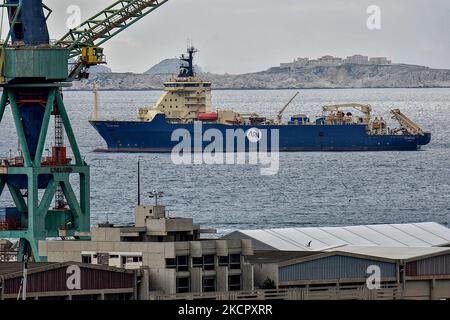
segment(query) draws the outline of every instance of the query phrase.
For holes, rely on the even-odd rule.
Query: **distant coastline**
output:
[[[348,90],[383,89],[438,89],[450,89],[450,85],[445,87],[354,87],[356,88],[346,87],[322,88],[321,87],[313,88],[213,88],[213,90],[218,91],[271,91],[294,90]],[[127,92],[139,91],[137,92],[146,91],[151,91],[160,92],[163,88],[153,88],[149,89],[96,89],[100,92]],[[91,92],[93,88],[88,88],[72,89],[69,87],[65,89],[72,92]]]
[[[295,89],[346,89],[369,88],[450,88],[450,69],[434,69],[424,66],[401,64],[381,64],[377,65],[363,64],[347,64],[333,66],[313,65],[301,66],[293,68],[273,67],[267,70],[258,72],[241,74],[218,74],[203,72],[198,66],[199,74],[203,79],[212,83],[214,90],[272,90]],[[74,83],[73,87],[67,89],[76,91],[92,90],[94,85],[100,90],[126,91],[143,90],[162,90],[167,79],[173,76],[178,67],[179,63],[177,59],[167,59],[156,65],[144,73],[114,73],[107,69],[93,70],[89,79]]]

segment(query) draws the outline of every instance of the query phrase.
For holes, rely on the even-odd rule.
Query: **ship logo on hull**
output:
[[[260,129],[256,128],[250,128],[246,133],[247,139],[252,143],[258,143],[262,138],[262,133]]]
[[[220,165],[246,165],[261,165],[261,175],[274,175],[278,173],[279,169],[279,129],[266,130],[266,129],[251,128],[246,131],[242,129],[231,129],[219,130],[215,128],[204,130],[201,122],[195,122],[193,132],[184,128],[180,128],[173,131],[171,137],[171,141],[178,143],[172,148],[171,157],[173,163],[179,165],[203,164]]]

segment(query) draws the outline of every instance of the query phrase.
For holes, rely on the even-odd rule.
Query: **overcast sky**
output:
[[[187,39],[192,39],[194,44],[200,51],[197,56],[197,63],[208,71],[219,73],[240,73],[258,71],[290,61],[299,56],[314,58],[329,54],[343,57],[357,53],[373,56],[387,56],[395,62],[418,64],[439,68],[450,68],[450,0],[245,0],[170,0],[165,4],[135,25],[104,45],[110,68],[118,72],[142,72],[163,59],[178,56],[186,47]],[[54,11],[50,19],[51,38],[57,39],[66,31],[67,7],[72,4],[80,5],[83,20],[110,4],[114,0],[44,0]],[[366,12],[369,5],[378,5],[381,9],[381,30],[369,30],[365,24],[369,16]]]

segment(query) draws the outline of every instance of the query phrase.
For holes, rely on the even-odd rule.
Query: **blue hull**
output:
[[[214,123],[202,123],[203,133],[209,129],[219,130],[223,135],[223,150],[235,152],[240,151],[249,151],[250,142],[246,138],[245,150],[238,149],[235,144],[235,150],[227,150],[226,129],[247,131],[252,128],[257,128],[267,133],[268,139],[267,148],[271,150],[271,138],[272,130],[276,129],[279,133],[279,151],[289,152],[312,151],[397,151],[418,150],[421,146],[429,143],[431,139],[431,134],[427,132],[424,136],[418,135],[371,135],[367,134],[366,126],[357,124],[347,125],[258,125],[254,126],[242,125],[225,125]],[[100,149],[96,151],[113,152],[148,152],[152,153],[163,152],[171,152],[175,146],[179,144],[180,140],[172,141],[172,133],[178,129],[183,129],[190,133],[191,137],[197,136],[194,132],[194,124],[172,124],[167,122],[164,115],[158,115],[151,122],[129,121],[90,121],[91,125],[98,131],[107,144],[107,149]],[[211,145],[210,140],[202,142],[202,148]],[[194,151],[194,141],[191,147]]]

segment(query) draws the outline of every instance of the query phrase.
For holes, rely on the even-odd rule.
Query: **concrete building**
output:
[[[249,260],[254,266],[255,280],[255,288],[263,288],[268,278],[272,281],[276,289],[298,289],[311,299],[329,299],[333,294],[342,300],[349,292],[357,299],[379,298],[381,293],[396,299],[450,299],[450,248],[391,248],[379,247],[374,250],[365,248],[344,252],[337,251],[329,252],[286,252],[280,251],[255,253]],[[374,267],[378,268],[380,277],[380,289],[370,290],[367,285],[367,280]]]
[[[369,64],[374,65],[390,65],[392,62],[385,57],[373,57],[369,59]]]
[[[450,229],[436,223],[423,223],[314,228],[296,228],[236,231],[224,237],[226,239],[251,239],[256,253],[247,260],[254,266],[255,288],[264,288],[267,283],[273,283],[276,290],[287,290],[298,299],[390,299],[450,299]],[[366,283],[372,266],[379,267],[381,287],[376,290],[369,290]]]
[[[141,290],[148,294],[141,299],[148,299],[151,295],[211,292],[222,292],[246,290],[253,290],[253,266],[244,260],[245,257],[253,254],[252,243],[248,240],[203,240],[199,238],[202,231],[199,226],[194,224],[192,219],[186,218],[170,218],[166,216],[165,206],[138,206],[135,212],[135,225],[131,227],[118,227],[108,224],[101,225],[91,229],[91,241],[40,241],[39,246],[40,255],[46,256],[49,262],[56,262],[73,261],[131,269],[143,269],[147,277],[143,280],[148,289]]]
[[[308,65],[310,62],[309,58],[301,58],[299,57],[292,62],[286,63],[282,63],[280,64],[280,68],[287,69],[294,69],[303,67]]]
[[[370,57],[357,54],[358,55],[348,56],[344,61],[344,63],[347,64],[351,64],[368,65],[369,63],[369,58]]]
[[[339,57],[335,57],[330,55],[326,55],[317,59],[301,58],[296,58],[293,62],[285,63],[280,63],[280,68],[285,69],[290,69],[294,70],[306,66],[310,67],[314,67],[325,66],[323,67],[340,66],[346,64],[371,65],[390,65],[392,62],[385,57],[374,57],[370,58],[367,56],[360,55],[356,55],[350,56],[345,59]]]
[[[317,60],[319,65],[322,66],[337,66],[342,65],[343,61],[343,59],[338,57],[336,57],[329,55],[325,55],[327,56],[323,56]]]

